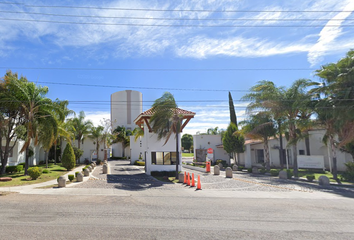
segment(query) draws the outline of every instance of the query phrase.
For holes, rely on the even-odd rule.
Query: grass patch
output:
[[[30,180],[32,179],[28,176],[24,176],[24,170],[20,173],[10,174],[6,174],[0,176],[2,177],[11,177],[13,181],[5,182],[0,182],[0,187],[5,187],[20,186],[32,184],[40,183],[56,179],[64,174],[68,172],[66,169],[58,165],[50,164],[49,165],[47,169],[49,172],[45,174],[43,174],[38,178],[35,180]],[[40,165],[37,167],[41,167],[46,170],[45,165]]]
[[[182,152],[182,157],[194,157],[194,153],[186,153]]]
[[[320,176],[325,176],[329,178],[330,182],[337,182],[333,177],[332,173],[331,173],[327,171],[324,172],[320,170],[313,170],[303,169],[299,169],[298,174],[299,178],[300,177],[306,178],[307,175],[311,175],[315,176],[315,178],[317,181]],[[354,183],[350,182],[341,181],[342,183],[347,184],[352,184]],[[338,179],[341,179],[341,173],[338,173]]]

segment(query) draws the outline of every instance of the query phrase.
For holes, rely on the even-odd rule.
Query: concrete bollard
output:
[[[184,183],[184,173],[179,173],[178,177],[179,181],[179,183]]]
[[[287,179],[287,172],[283,170],[282,169],[279,173],[279,179]]]
[[[227,178],[232,178],[233,177],[233,173],[231,168],[229,167],[227,167],[225,171],[226,177]]]
[[[252,173],[258,174],[259,172],[257,167],[253,167],[252,169]]]
[[[218,165],[215,165],[214,168],[214,175],[220,175],[220,169]]]
[[[66,187],[66,178],[64,176],[60,176],[58,180],[58,186],[59,188],[64,187]]]
[[[83,180],[83,174],[82,173],[78,173],[76,177],[77,181],[78,182],[82,182]]]
[[[92,167],[90,166],[86,168],[90,171],[88,172],[92,172]]]
[[[103,174],[107,174],[108,170],[108,165],[106,164],[104,164],[102,170],[103,168]]]
[[[237,171],[238,169],[238,167],[235,163],[232,168],[233,171]]]
[[[84,176],[89,176],[90,175],[90,171],[86,168],[84,171]]]
[[[223,164],[221,163],[218,164],[220,170],[224,169],[223,168]]]
[[[325,176],[320,176],[318,180],[319,184],[319,185],[324,186],[329,186],[330,184],[329,178]]]
[[[92,169],[96,168],[95,167],[94,163],[91,163],[91,164]]]

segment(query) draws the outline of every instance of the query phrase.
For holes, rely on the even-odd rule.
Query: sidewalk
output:
[[[39,188],[57,184],[57,179],[54,179],[49,181],[35,184],[31,184],[27,185],[10,187],[0,187],[0,192],[15,192],[28,194],[33,192],[53,190],[57,190],[60,188],[37,189]],[[77,172],[82,170],[82,166],[80,166],[63,175],[66,179],[68,179],[68,175],[75,175],[75,172]],[[72,185],[80,184],[82,182],[74,182],[66,186],[69,187]],[[83,177],[83,182],[87,181],[90,177]]]

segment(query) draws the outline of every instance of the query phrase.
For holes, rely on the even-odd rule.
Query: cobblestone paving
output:
[[[329,192],[333,192],[341,194],[354,194],[354,189],[350,189],[338,187],[332,187],[324,188],[312,183],[289,180],[284,180],[269,176],[257,174],[250,174],[243,172],[234,172],[233,178],[225,178],[224,172],[222,170],[220,176],[216,176],[210,173],[202,172],[205,170],[200,171],[183,168],[183,171],[189,172],[190,174],[194,173],[195,183],[197,186],[197,177],[200,176],[202,189],[208,189],[234,191],[257,191],[280,192],[289,192],[293,191],[308,192],[318,191]],[[144,171],[144,167],[129,165],[129,161],[109,161],[111,174],[102,174],[102,165],[95,168],[89,180],[74,187],[77,188],[114,188],[127,190],[131,190],[164,189],[172,189],[185,188],[186,186],[182,184],[176,184],[159,181],[152,177],[145,174]]]
[[[182,187],[182,185],[159,181],[152,177],[145,174],[142,167],[131,165],[130,166],[128,161],[110,161],[109,164],[111,173],[107,175],[102,173],[102,166],[97,166],[91,174],[90,180],[78,185],[74,188],[114,188],[126,190],[144,190],[158,188],[158,189],[165,188],[173,189]]]

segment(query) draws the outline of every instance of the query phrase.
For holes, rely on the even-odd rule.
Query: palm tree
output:
[[[172,94],[166,91],[161,98],[156,99],[153,105],[151,111],[154,113],[150,119],[150,123],[152,124],[152,128],[153,132],[157,134],[158,141],[159,140],[165,137],[165,141],[164,145],[167,143],[172,134],[176,134],[176,178],[178,178],[179,154],[179,136],[181,129],[181,123],[183,119],[183,116],[178,115],[177,109],[177,105],[174,98]]]
[[[254,139],[259,139],[263,140],[264,146],[264,151],[266,167],[267,171],[270,171],[270,159],[268,142],[269,138],[276,135],[276,130],[274,126],[275,125],[271,116],[268,112],[260,112],[251,116],[247,119],[239,123],[244,127],[242,127],[242,131],[245,135],[247,137]]]
[[[29,147],[33,139],[34,141],[34,145],[37,145],[39,141],[39,134],[41,133],[40,129],[42,129],[42,134],[45,128],[46,134],[48,130],[54,136],[56,136],[58,131],[58,123],[56,119],[55,114],[62,115],[61,109],[48,98],[45,97],[48,91],[48,87],[37,87],[34,83],[25,81],[11,81],[12,88],[21,93],[15,96],[13,100],[14,100],[20,103],[20,109],[21,115],[24,120],[24,126],[26,127],[26,131],[25,142],[20,152],[26,151],[25,174],[27,174],[27,170],[29,165]],[[54,138],[48,137],[48,141],[52,142]]]
[[[96,145],[97,161],[99,158],[99,148],[100,144],[103,140],[103,132],[104,128],[103,126],[99,126],[97,127],[93,127],[92,126],[90,135],[88,135],[89,138],[95,141]]]
[[[85,120],[85,113],[82,111],[81,110],[78,117],[74,117],[74,118],[70,120],[71,124],[73,128],[73,131],[75,138],[78,142],[78,148],[81,149],[81,143],[83,143],[85,138],[90,134],[90,131],[93,126],[92,122],[89,120]]]
[[[117,126],[117,128],[113,130],[113,134],[115,135],[115,140],[114,138],[113,142],[120,142],[122,145],[122,157],[125,157],[125,148],[130,145],[130,140],[129,136],[133,135],[131,134],[133,133],[129,130],[125,130],[127,129],[123,126]]]

